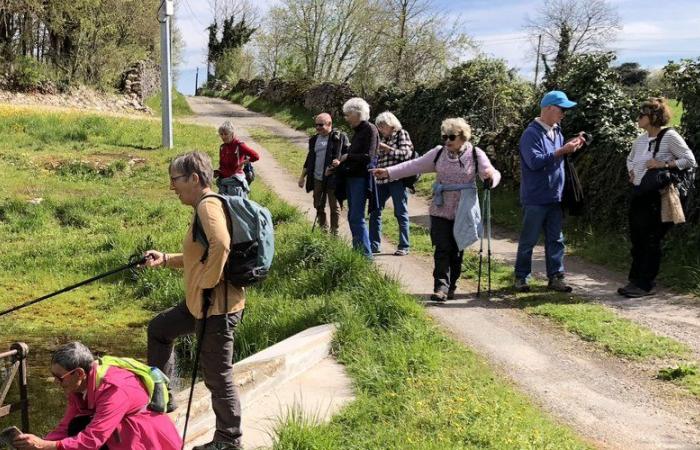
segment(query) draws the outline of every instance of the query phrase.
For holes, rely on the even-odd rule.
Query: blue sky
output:
[[[645,68],[660,68],[670,60],[700,57],[700,0],[677,0],[661,2],[657,0],[612,0],[620,15],[623,28],[616,41],[610,44],[610,49],[617,51],[619,62],[638,62]],[[533,78],[535,60],[523,29],[526,18],[534,15],[542,1],[444,0],[436,0],[434,4],[438,10],[460,18],[462,30],[480,43],[480,50],[491,56],[505,59],[510,66],[517,68],[524,77]],[[200,68],[199,85],[204,82],[207,35],[204,29],[212,20],[207,2],[203,0],[181,0],[176,12],[177,20],[185,41],[184,58],[177,84],[177,89],[186,94],[193,94],[196,68]],[[256,3],[264,10],[275,0],[261,0]]]

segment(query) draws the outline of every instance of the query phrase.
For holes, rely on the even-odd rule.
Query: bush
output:
[[[32,58],[23,56],[16,59],[11,68],[9,76],[7,80],[7,84],[10,89],[23,92],[36,91],[42,90],[43,86],[47,84],[50,80],[46,73],[46,69],[38,62]]]

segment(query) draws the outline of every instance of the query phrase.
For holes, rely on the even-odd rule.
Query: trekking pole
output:
[[[480,297],[481,289],[482,270],[483,260],[483,250],[484,238],[483,219],[482,221],[482,234],[480,239],[479,260],[478,274],[477,291],[477,297]],[[482,211],[484,211],[486,207],[486,195],[484,192],[484,197],[482,201]]]
[[[191,384],[187,407],[182,439],[183,444],[181,450],[185,450],[186,441],[186,437],[193,398],[193,393],[195,387],[203,338],[204,338],[208,311],[210,304],[210,298],[212,289],[205,289],[203,295],[203,317],[202,321],[201,332],[197,341],[194,363],[193,367]]]
[[[491,298],[491,260],[492,256],[491,243],[492,234],[491,219],[491,194],[490,181],[486,188],[485,192],[485,196],[487,199],[487,228],[488,232],[487,239],[487,253],[488,275],[488,297]]]
[[[320,208],[322,208],[322,210],[325,210],[326,195],[327,177],[325,173],[324,172],[322,183],[322,192],[320,202]],[[314,232],[316,224],[317,223],[320,212],[319,213],[319,208],[316,208],[316,215],[313,222],[312,227],[312,233]]]
[[[91,278],[64,288],[36,299],[26,302],[22,304],[0,312],[0,317],[22,309],[65,292],[67,292],[95,281],[145,263],[147,257],[143,257],[136,261]]]

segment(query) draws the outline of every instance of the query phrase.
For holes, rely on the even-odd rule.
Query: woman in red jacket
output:
[[[217,184],[220,194],[246,197],[250,190],[249,185],[244,170],[246,163],[259,161],[259,154],[243,142],[235,137],[233,126],[228,120],[219,127],[218,132],[223,142],[220,148],[219,154],[220,158],[219,163],[219,168],[214,171],[214,176],[217,177]]]

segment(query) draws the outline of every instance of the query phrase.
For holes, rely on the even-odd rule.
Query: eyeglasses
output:
[[[323,127],[327,124],[323,123],[315,123],[315,127],[318,128]]]
[[[65,378],[67,377],[74,372],[80,368],[78,368],[68,371],[68,372],[61,376],[56,375],[52,373],[55,382],[59,384],[62,384]]]
[[[187,175],[178,175],[180,176],[170,177],[170,182],[173,183],[177,180],[181,178],[186,178],[189,176]]]
[[[455,139],[459,136],[458,135],[452,134],[448,135],[444,134],[442,136],[443,141],[447,140],[452,141],[457,140]]]

